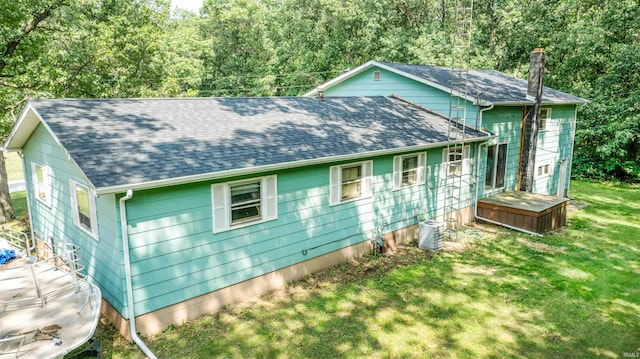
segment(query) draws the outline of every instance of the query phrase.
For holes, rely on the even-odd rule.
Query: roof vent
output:
[[[374,71],[373,74],[373,80],[376,81],[380,81],[381,79],[381,71]]]

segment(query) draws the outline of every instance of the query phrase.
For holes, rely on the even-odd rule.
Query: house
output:
[[[468,70],[466,97],[461,99],[466,107],[466,124],[488,132],[495,136],[488,142],[477,148],[478,178],[478,200],[508,190],[517,190],[519,185],[524,123],[527,113],[533,109],[535,98],[527,94],[528,82],[495,70]],[[448,117],[450,113],[452,94],[452,70],[448,68],[434,66],[403,64],[378,61],[370,61],[337,77],[304,95],[314,96],[321,92],[326,96],[365,96],[394,94],[413,102],[427,107]],[[568,197],[570,171],[571,167],[578,106],[585,104],[587,100],[543,86],[541,101],[541,112],[537,140],[532,193]]]
[[[64,240],[80,248],[86,276],[102,289],[104,314],[126,335],[130,329],[147,335],[214,311],[238,299],[270,290],[321,268],[331,266],[366,252],[373,232],[380,227],[400,239],[411,236],[419,218],[434,218],[444,215],[441,181],[448,168],[471,177],[476,147],[496,137],[474,127],[451,127],[444,116],[417,104],[395,96],[350,96],[235,98],[113,99],[30,100],[5,143],[5,149],[19,152],[23,160],[32,233],[36,240],[51,244]],[[510,131],[499,139],[517,143],[517,131],[510,128],[504,114],[512,112],[511,108],[495,109],[485,126],[494,132]],[[452,130],[470,149],[452,159],[447,152]],[[374,65],[352,78],[384,70],[381,81],[397,74]],[[568,122],[567,104],[552,109]],[[465,202],[468,213],[474,200]]]

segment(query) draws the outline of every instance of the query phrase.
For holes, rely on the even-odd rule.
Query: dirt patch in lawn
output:
[[[548,245],[548,244],[537,242],[533,242],[521,237],[517,237],[517,241],[523,245],[531,249],[539,252],[550,253],[565,253],[566,249],[564,246],[557,247]]]
[[[367,256],[330,268],[312,274],[300,281],[291,283],[285,291],[296,291],[295,287],[300,287],[305,289],[320,288],[342,282],[356,281],[360,279],[370,278],[373,273],[379,272],[383,273],[394,269],[421,262],[430,260],[439,253],[418,249],[417,239],[398,245],[395,251],[383,254],[377,257]],[[475,239],[486,235],[484,226],[473,223],[459,228],[457,238],[446,238],[444,252],[466,252],[474,245],[471,244]]]
[[[431,259],[435,255],[433,252],[421,250],[417,247],[417,241],[413,241],[399,245],[396,250],[392,253],[383,254],[377,257],[367,256],[324,270],[314,273],[302,280],[291,284],[290,287],[294,287],[298,286],[307,289],[324,287],[333,283],[339,283],[355,281],[365,278],[369,278],[373,272],[381,271],[386,272],[393,269]]]

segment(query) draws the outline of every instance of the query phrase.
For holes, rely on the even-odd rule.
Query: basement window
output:
[[[381,79],[381,71],[374,71],[373,74],[373,80],[376,81],[380,81]]]
[[[550,163],[545,163],[543,164],[542,164],[537,167],[536,176],[538,178],[550,176],[552,173],[552,168]]]

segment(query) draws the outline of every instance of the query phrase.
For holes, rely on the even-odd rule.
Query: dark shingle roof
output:
[[[447,142],[447,120],[432,112],[394,97],[345,97],[327,98],[322,102],[316,98],[302,97],[266,97],[260,98],[90,99],[34,100],[30,103],[96,188],[133,184],[254,167],[356,154],[365,152],[391,150]],[[466,132],[469,139],[483,137],[487,135],[469,128]]]
[[[497,104],[504,103],[515,103],[532,102],[532,100],[527,98],[527,81],[513,77],[501,72],[493,70],[469,70],[468,77],[469,84],[468,89],[468,95],[473,98],[479,97],[484,100]],[[416,65],[404,64],[376,61],[378,63],[450,89],[451,79],[451,72],[450,68],[422,65]],[[588,102],[585,99],[544,86],[542,102],[547,103],[579,104]]]

